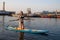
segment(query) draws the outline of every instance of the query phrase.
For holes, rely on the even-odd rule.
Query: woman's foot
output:
[[[24,28],[17,27],[16,29],[19,30],[23,30]]]

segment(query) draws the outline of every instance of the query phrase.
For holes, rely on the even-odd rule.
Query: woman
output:
[[[23,19],[24,19],[23,15],[23,11],[21,11],[18,18],[19,18],[19,27],[16,29],[21,30],[25,29],[24,28],[24,23]]]

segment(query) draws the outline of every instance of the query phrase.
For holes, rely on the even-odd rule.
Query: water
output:
[[[12,25],[13,27],[18,26],[18,21],[15,21],[9,22],[9,20],[17,19],[13,17],[11,17],[5,16],[4,25],[4,26],[3,28],[3,24],[2,16],[0,16],[0,40],[60,40],[60,19],[52,18],[31,18],[35,20],[25,20],[24,22],[25,26],[24,24],[25,28],[34,29],[46,30],[50,30],[49,31],[48,35],[44,34],[35,34],[25,33],[21,33],[12,31],[6,30],[5,29],[4,27],[7,26],[8,25]]]

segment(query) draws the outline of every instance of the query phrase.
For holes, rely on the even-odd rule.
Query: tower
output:
[[[3,2],[3,11],[5,11],[5,2]]]

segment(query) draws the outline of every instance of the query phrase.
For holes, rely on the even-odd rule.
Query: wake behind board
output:
[[[22,32],[33,33],[48,33],[48,30],[41,30],[29,29],[17,30],[16,27],[6,27],[6,29],[11,31]]]

